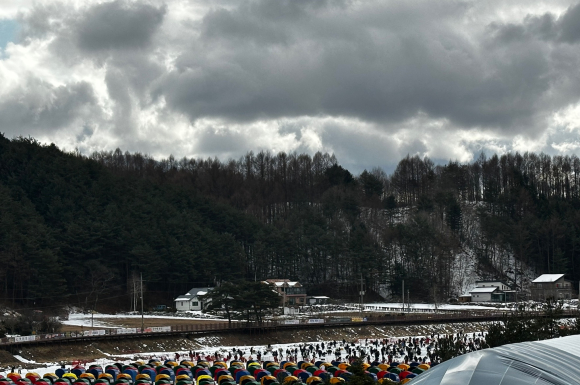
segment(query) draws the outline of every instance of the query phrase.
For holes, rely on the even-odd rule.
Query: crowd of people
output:
[[[406,383],[427,368],[438,365],[441,361],[449,358],[447,349],[452,346],[455,355],[476,351],[486,347],[485,336],[480,333],[465,333],[461,332],[451,334],[434,334],[416,337],[365,339],[352,341],[340,340],[292,344],[285,344],[245,347],[219,348],[199,351],[177,352],[170,356],[141,356],[140,359],[149,359],[149,364],[144,364],[139,370],[148,366],[158,371],[161,366],[175,370],[181,367],[182,375],[187,374],[191,377],[192,385],[296,385],[302,384],[317,385],[319,380],[314,381],[309,378],[320,379],[320,385],[324,383],[322,379],[336,378],[343,382],[348,382],[350,374],[347,369],[354,363],[364,365],[367,374],[383,384],[392,383]],[[84,383],[68,381],[62,383],[27,375],[18,380],[21,368],[12,367],[5,380],[0,374],[0,385],[94,385],[98,382],[104,385],[116,385],[121,384],[114,375],[110,380],[105,376],[105,372]],[[255,378],[248,373],[250,381],[223,383],[216,377],[206,384],[199,383],[197,373],[201,369],[208,370],[217,366],[224,366],[224,370],[232,371],[231,375],[240,370],[269,370],[268,377],[273,380],[267,383],[258,380],[265,376]],[[156,385],[190,385],[187,381],[177,382],[174,377],[170,383],[158,383],[155,379],[158,373],[152,371],[148,382],[129,381],[127,385],[145,384]],[[117,365],[121,371],[133,364],[127,363]],[[39,380],[28,383],[23,382],[26,378]],[[296,380],[296,384],[287,382],[286,377]],[[273,377],[282,371],[287,372],[281,377]],[[296,375],[298,371],[305,375],[301,378]],[[397,377],[401,373],[406,374],[407,378]],[[310,370],[309,374],[303,373],[305,367]],[[106,381],[94,381],[104,376]],[[76,368],[82,368],[81,363],[76,363]],[[182,368],[190,368],[189,372],[184,372]],[[136,375],[144,374],[135,370]],[[60,370],[64,372],[64,365]],[[315,370],[318,376],[314,376]]]
[[[458,355],[482,349],[486,347],[485,339],[483,333],[464,333],[460,331],[453,334],[434,334],[418,337],[371,339],[364,339],[353,341],[346,340],[280,345],[271,345],[256,347],[207,350],[196,352],[175,353],[175,357],[162,357],[178,360],[182,357],[186,357],[192,360],[212,362],[217,361],[237,361],[246,362],[251,359],[258,362],[271,361],[275,362],[288,361],[307,361],[313,363],[319,360],[324,361],[344,361],[350,363],[358,360],[367,363],[415,362],[434,364],[441,362],[442,358],[441,353],[442,345],[448,346],[451,342]]]

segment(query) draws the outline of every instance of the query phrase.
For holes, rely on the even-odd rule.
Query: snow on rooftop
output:
[[[504,283],[503,281],[497,280],[478,280],[474,282],[478,283]]]
[[[198,296],[202,296],[207,294],[210,291],[214,289],[211,287],[206,287],[204,288],[194,288],[185,294],[181,295],[173,301],[189,301],[193,299]]]
[[[471,290],[470,293],[490,293],[495,291],[499,288],[495,287],[478,287]]]
[[[193,288],[186,294],[184,295],[203,295],[199,293],[201,292],[207,292],[213,290],[213,287],[200,287],[198,288]]]
[[[564,274],[543,274],[531,282],[536,283],[547,283],[554,282],[558,280],[564,276]]]

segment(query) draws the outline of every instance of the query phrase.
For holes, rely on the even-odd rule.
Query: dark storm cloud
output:
[[[488,44],[484,52],[451,25],[463,10],[455,2],[408,4],[347,4],[337,7],[326,4],[313,8],[306,2],[242,1],[238,7],[213,10],[203,18],[200,37],[175,60],[176,69],[165,76],[156,89],[156,94],[164,95],[169,107],[185,114],[194,120],[204,116],[239,121],[320,115],[343,116],[382,123],[403,121],[421,112],[435,118],[447,118],[456,126],[473,127],[481,126],[506,131],[538,132],[538,109],[555,81],[546,47],[534,42],[516,48],[505,46],[510,41],[527,32],[523,26],[502,29],[501,39],[497,28],[488,30]],[[550,34],[550,18],[534,20],[535,28],[547,38]]]
[[[16,135],[32,135],[42,133],[49,133],[69,125],[82,115],[85,111],[91,109],[95,103],[95,98],[91,85],[85,82],[74,83],[64,86],[56,87],[37,79],[31,79],[27,84],[12,92],[9,97],[0,101],[0,129],[7,134]]]
[[[236,157],[250,150],[334,151],[341,161],[359,170],[410,154],[469,159],[469,154],[489,147],[498,151],[548,140],[547,127],[554,130],[555,115],[569,114],[580,99],[580,5],[557,0],[556,4],[521,0],[482,2],[475,0],[412,0],[404,1],[356,0],[166,0],[46,0],[35,4],[21,14],[21,47],[12,48],[13,61],[0,68],[0,81],[11,78],[16,71],[21,80],[11,82],[13,89],[0,100],[0,122],[14,132],[40,132],[40,116],[47,121],[44,131],[60,131],[60,137],[76,138],[85,148],[116,145],[131,150],[162,154]],[[555,137],[563,143],[572,143],[574,116],[558,120],[563,137]],[[68,79],[84,79],[95,87],[86,91]],[[18,87],[37,74],[47,78]]]
[[[104,3],[94,6],[85,13],[83,18],[78,24],[78,41],[80,48],[90,51],[96,50],[145,48],[150,44],[152,36],[161,23],[166,12],[166,7],[157,8],[148,4],[136,3],[131,3],[121,0]]]
[[[570,7],[559,18],[549,12],[539,16],[529,15],[520,23],[510,23],[506,24],[498,23],[492,23],[489,28],[495,35],[496,39],[500,42],[507,43],[521,42],[527,40],[540,39],[546,41],[561,42],[573,44],[580,42],[580,3]]]
[[[561,40],[570,43],[576,43],[580,42],[580,4],[575,5],[577,6],[570,7],[560,20],[560,24],[561,32],[560,36]]]

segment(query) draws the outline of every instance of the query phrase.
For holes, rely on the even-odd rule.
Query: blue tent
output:
[[[235,375],[236,384],[237,383],[239,383],[241,377],[245,375],[250,375],[249,371],[245,370],[239,370]]]

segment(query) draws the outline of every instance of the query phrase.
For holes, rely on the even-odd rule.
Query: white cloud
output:
[[[568,132],[572,133],[575,131],[580,131],[580,103],[573,105],[569,106],[561,110],[556,112],[553,117],[554,119],[554,125],[564,127]]]

